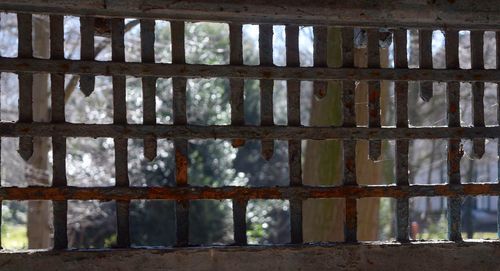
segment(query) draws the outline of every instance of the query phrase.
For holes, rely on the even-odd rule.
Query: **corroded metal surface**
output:
[[[449,183],[454,185],[456,184],[460,184],[460,162],[463,152],[460,145],[460,139],[448,139],[448,145],[447,166]],[[461,233],[461,200],[459,196],[454,196],[447,199],[448,203],[448,235],[450,240],[457,241],[462,240]],[[460,127],[460,96],[459,91],[460,87],[458,82],[451,82],[447,84],[448,112],[448,127]],[[459,68],[459,48],[458,31],[448,31],[445,36],[446,60],[446,64],[447,68]]]
[[[94,42],[95,22],[95,18],[91,17],[80,17],[80,25],[81,45],[80,47],[81,51],[80,55],[82,60],[93,61],[95,56]],[[80,88],[85,96],[89,96],[94,90],[95,80],[95,76],[82,75],[80,78]]]
[[[419,32],[419,68],[426,69],[433,69],[432,48],[432,39],[433,31],[429,30],[425,30],[421,29]],[[433,94],[433,83],[428,81],[426,82],[420,82],[420,95],[421,99],[427,102],[432,98]]]
[[[483,82],[473,82],[472,85],[472,90],[473,100],[472,104],[473,118],[473,123],[474,127],[485,127],[484,112],[484,87],[485,87]],[[471,45],[471,67],[475,69],[479,68],[482,69],[484,68],[483,49],[484,51],[484,31],[471,31],[470,35]],[[474,158],[481,159],[485,152],[485,143],[484,139],[474,139],[473,142],[473,149],[472,153]]]
[[[143,108],[143,124],[153,125],[156,124],[156,84],[157,78],[153,77],[143,77],[142,80]],[[154,63],[155,61],[154,49],[155,39],[155,21],[151,20],[141,20],[140,24],[141,30],[140,34],[141,36],[141,59],[143,63]],[[144,139],[144,156],[151,162],[157,155],[157,143],[156,138],[148,137]]]
[[[377,1],[367,0],[316,0],[312,6],[309,0],[168,0],[148,0],[144,1],[130,0],[81,0],[77,2],[69,0],[1,0],[0,5],[0,10],[16,12],[41,13],[55,13],[82,16],[95,15],[99,17],[116,17],[149,18],[175,20],[223,21],[253,23],[288,23],[348,26],[397,27],[433,28],[445,29],[449,27],[473,29],[496,29],[500,23],[500,2],[496,0],[485,1],[467,0],[456,1],[450,0],[381,0]]]
[[[381,109],[380,105],[381,87],[381,81],[368,81],[368,127],[372,128],[376,128],[381,127]],[[379,36],[379,31],[376,29],[369,29],[367,32],[367,50],[368,68],[381,68],[380,61]],[[369,140],[369,156],[371,160],[375,161],[379,159],[381,154],[381,140]]]
[[[188,143],[187,139],[179,139],[174,141],[175,169],[175,179],[177,187],[184,187],[188,186]],[[183,125],[187,123],[186,102],[186,78],[172,77],[173,91],[173,114],[174,124],[178,124]],[[180,198],[175,205],[176,231],[176,244],[179,246],[186,246],[189,242],[189,202]],[[185,26],[185,22],[171,22],[172,56],[172,62],[178,64],[186,64],[185,53],[185,43],[184,38]]]
[[[158,138],[179,139],[231,139],[243,137],[249,139],[280,139],[284,140],[299,139],[310,139],[314,140],[335,139],[439,139],[453,138],[457,139],[488,138],[496,138],[500,133],[500,127],[449,127],[396,128],[335,127],[310,127],[276,126],[272,127],[258,126],[219,126],[175,125],[106,124],[69,124],[35,123],[31,124],[23,123],[0,123],[0,136],[5,137],[32,136],[46,136],[89,137],[128,138],[142,138],[146,136],[153,136]]]
[[[493,69],[413,69],[399,68],[395,69],[389,68],[344,68],[300,67],[277,67],[230,65],[175,64],[95,61],[73,60],[54,60],[23,58],[14,58],[0,57],[0,71],[7,72],[23,72],[27,73],[40,72],[101,75],[105,76],[124,75],[163,77],[176,77],[199,78],[220,77],[254,79],[264,79],[286,80],[290,79],[303,80],[347,80],[370,81],[384,80],[395,81],[432,81],[447,82],[451,81],[470,82],[497,82],[500,77],[500,71]]]
[[[288,146],[289,172],[290,186],[298,187],[302,186],[302,142],[299,140],[288,140]],[[300,81],[296,80],[287,80],[287,108],[288,126],[301,126],[300,111],[301,107],[300,102]],[[290,199],[290,236],[291,243],[297,244],[303,242],[302,213],[303,207],[303,203],[301,199]],[[287,52],[286,56],[287,62],[287,66],[297,67],[300,66],[299,39],[299,26],[286,26],[285,30],[286,36],[286,44]]]
[[[29,123],[33,121],[33,109],[32,105],[33,95],[33,74],[29,73],[18,73],[19,85],[19,100],[18,104],[19,118],[19,122]],[[21,57],[30,58],[33,56],[32,35],[32,16],[27,14],[18,14],[17,18],[18,22],[18,56]],[[21,137],[19,140],[19,147],[18,152],[24,160],[28,160],[33,154],[33,137]]]
[[[63,187],[67,185],[66,170],[66,137],[62,136],[52,136],[53,162],[53,172],[52,187]],[[65,123],[65,103],[64,74],[60,73],[53,73],[50,75],[51,81],[51,123]],[[67,235],[67,201],[53,201],[54,249],[66,249],[68,240]],[[64,59],[64,17],[57,15],[50,16],[50,55],[51,59]]]
[[[260,125],[263,126],[272,127],[274,123],[273,100],[274,80],[266,79],[262,79],[260,82],[260,119],[261,117]],[[266,67],[273,66],[273,26],[268,24],[259,25],[259,52],[260,66]],[[274,153],[274,140],[261,140],[261,155],[266,160],[270,160]]]
[[[409,160],[409,139],[398,139],[396,142],[395,156],[396,178],[396,184],[400,186],[409,186]],[[395,82],[395,92],[396,98],[395,102],[396,112],[396,128],[408,128],[408,82]],[[401,242],[405,242],[409,241],[409,198],[398,198],[396,202],[396,239]],[[394,64],[396,68],[404,68],[408,67],[407,50],[407,31],[401,30],[396,30],[394,34]]]
[[[398,198],[428,196],[458,197],[465,195],[475,196],[480,195],[498,195],[500,191],[500,185],[496,183],[476,183],[472,184],[450,184],[398,186],[393,185],[383,186],[351,186],[317,187],[304,186],[296,187],[263,187],[255,188],[232,186],[226,187],[107,187],[0,187],[0,200],[81,200],[126,200],[149,199],[182,200],[213,199],[285,199],[296,198],[300,199],[315,198],[352,198],[375,197],[387,197]]]
[[[112,84],[113,88],[113,124],[127,124],[126,93],[126,80],[125,76],[113,76]],[[126,138],[114,138],[115,170],[116,180],[115,187],[129,187],[127,155],[128,157],[128,144]],[[129,247],[130,243],[129,214],[130,202],[126,200],[120,200],[116,202],[117,230],[117,246],[123,248]],[[124,20],[119,18],[115,18],[111,20],[111,33],[112,61],[119,62],[125,62],[124,32]]]

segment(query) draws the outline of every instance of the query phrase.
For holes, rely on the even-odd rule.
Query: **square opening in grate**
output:
[[[396,230],[395,226],[396,220],[395,214],[396,206],[396,200],[392,198],[362,198],[357,201],[357,220],[358,224],[357,231],[358,241],[394,241],[396,236]]]
[[[464,155],[460,162],[461,183],[496,183],[498,174],[498,139],[485,139],[485,152],[481,158],[479,158],[473,154],[473,142],[470,140],[464,140],[463,145]]]
[[[498,219],[498,196],[478,196],[476,197],[465,197],[462,204],[461,210],[462,214],[462,218],[461,222],[462,226],[462,237],[464,240],[471,239],[498,239],[498,227],[497,223]]]
[[[151,161],[144,156],[144,140],[138,139],[130,139],[128,146],[128,174],[131,186],[146,187],[175,186],[175,165],[173,143],[165,139],[160,139],[156,140],[157,144],[157,150],[155,159]]]
[[[173,246],[175,243],[175,201],[153,200],[133,200],[130,204],[130,228],[131,242],[132,246],[141,247]]]
[[[190,222],[189,234],[190,244],[199,245],[220,245],[224,244],[227,245],[233,243],[233,223],[231,211],[231,200],[225,200],[219,201],[215,200],[195,200],[190,202],[190,209],[189,224]]]
[[[448,239],[448,220],[447,213],[448,207],[447,198],[443,197],[417,197],[413,198],[410,198],[409,202],[410,210],[409,214],[410,236],[410,240],[444,240]]]
[[[99,138],[95,139],[87,138],[67,138],[67,153],[66,157],[68,185],[73,186],[85,187],[102,186],[113,186],[115,183],[114,150],[114,143],[112,138]]]
[[[113,122],[112,78],[108,76],[95,76],[95,89],[87,98],[81,90],[80,87],[71,91],[67,90],[66,103],[65,107],[66,121],[74,123],[99,124],[109,124]],[[73,80],[73,76],[66,75],[65,77],[67,82]]]
[[[344,241],[345,202],[345,200],[340,198],[331,198],[329,199],[308,199],[303,202],[302,216],[303,236],[304,242],[339,242]]]
[[[88,201],[69,200],[68,203],[68,218],[67,222],[68,244],[68,248],[111,248],[116,246],[116,209],[115,202],[102,202],[94,200]]]
[[[191,79],[187,80],[187,118],[189,124],[202,125],[229,125],[231,121],[231,109],[229,103],[230,95],[229,84],[229,80],[220,78],[209,79]]]
[[[29,160],[25,161],[18,153],[19,145],[19,138],[2,138],[1,159],[1,186],[8,186],[20,187],[33,186],[50,186],[52,178],[52,143],[50,138],[44,137],[38,137],[33,139],[33,154]]]
[[[446,183],[448,182],[447,157],[448,140],[427,140],[419,139],[410,141],[409,154],[409,182],[412,184],[431,184]]]
[[[289,202],[285,200],[251,200],[248,202],[247,213],[247,235],[249,244],[282,244],[290,242],[290,219]]]
[[[53,247],[53,241],[51,237],[53,234],[53,224],[50,218],[53,211],[53,207],[52,201],[39,200],[21,201],[12,201],[8,200],[2,202],[1,206],[2,210],[1,218],[2,228],[2,248],[8,250],[45,249],[49,249]],[[30,215],[30,212],[40,214],[38,215]]]
[[[195,23],[185,23],[185,39],[186,62],[192,64],[222,65],[229,64],[229,29],[228,24],[224,23],[200,22]]]

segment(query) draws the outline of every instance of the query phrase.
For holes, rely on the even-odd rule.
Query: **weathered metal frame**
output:
[[[396,81],[429,81],[448,82],[453,81],[476,82],[496,82],[500,76],[500,71],[493,69],[417,69],[399,68],[395,69],[385,68],[352,68],[292,67],[227,65],[175,64],[152,63],[88,61],[78,60],[56,60],[13,58],[2,57],[0,63],[0,70],[7,72],[43,72],[77,74],[89,74],[107,76],[118,76],[122,75],[164,77],[224,77],[233,78],[286,80],[291,79],[312,81],[323,80],[348,80],[371,81],[383,80]]]
[[[500,5],[498,0],[486,1],[463,0],[459,1],[437,0],[432,1],[422,0],[381,0],[377,1],[365,0],[344,1],[340,0],[317,0],[312,6],[310,1],[304,0],[191,0],[147,0],[143,1],[129,0],[81,0],[77,1],[61,0],[46,1],[42,0],[1,0],[0,5],[0,10],[16,12],[58,14],[65,15],[107,17],[125,17],[147,19],[162,19],[188,21],[219,21],[224,22],[281,24],[286,23],[302,25],[324,25],[378,27],[405,27],[441,29],[451,28],[493,30],[497,29],[500,22]]]
[[[397,240],[409,243],[408,224],[408,198],[419,196],[449,196],[449,240],[460,242],[460,196],[500,195],[500,183],[460,184],[460,139],[474,139],[474,153],[479,157],[484,150],[484,138],[498,138],[500,127],[485,127],[482,99],[483,82],[499,82],[499,69],[485,69],[480,49],[483,43],[472,42],[472,70],[460,70],[458,63],[458,29],[474,30],[471,35],[478,37],[486,30],[497,30],[500,23],[500,0],[481,3],[471,0],[459,1],[317,1],[314,6],[303,0],[251,1],[174,1],[96,0],[19,1],[0,1],[0,10],[19,13],[19,58],[0,58],[0,72],[18,72],[20,80],[19,123],[0,123],[0,137],[20,137],[20,154],[29,159],[33,137],[44,136],[52,137],[54,150],[54,179],[51,187],[0,187],[0,200],[52,200],[54,204],[54,249],[67,249],[66,224],[67,200],[115,200],[117,204],[118,247],[130,248],[128,217],[130,199],[163,199],[176,201],[177,247],[188,246],[189,199],[232,199],[235,245],[246,245],[246,206],[249,199],[289,199],[291,208],[291,243],[302,244],[302,201],[311,198],[346,198],[345,243],[357,242],[356,200],[365,197],[391,197],[397,199]],[[232,140],[235,148],[248,139],[260,139],[263,143],[263,156],[269,158],[273,151],[273,140],[289,140],[290,187],[191,187],[187,181],[187,139],[219,138]],[[69,187],[66,182],[65,163],[65,137],[114,137],[117,180],[115,187]],[[64,74],[81,74],[82,91],[87,95],[93,91],[93,75],[113,75],[114,119],[113,124],[92,125],[67,123],[64,118]],[[194,77],[230,77],[232,117],[230,126],[196,126],[188,124],[186,118],[186,79]],[[174,139],[176,167],[176,187],[129,187],[127,172],[127,138],[141,138],[145,140],[145,156],[152,160],[156,155],[156,138]],[[333,187],[311,187],[301,184],[300,141],[305,139],[342,139],[344,148],[344,185]],[[229,65],[214,66],[186,64],[183,38],[184,22],[193,20],[229,22],[231,54]],[[449,184],[429,185],[410,185],[408,181],[408,151],[409,139],[449,139]],[[313,80],[316,97],[321,97],[327,80],[342,80],[343,125],[339,127],[303,127],[300,123],[300,80]],[[432,91],[428,86],[431,81],[448,82],[448,127],[431,127],[409,128],[407,115],[408,81],[423,81],[422,97],[431,97]],[[361,186],[357,183],[354,159],[354,144],[357,139],[371,139],[370,156],[375,159],[380,151],[380,139],[396,139],[396,185]],[[421,56],[423,64],[419,69],[409,69],[406,57],[406,27],[422,29],[421,47],[429,49],[429,29],[446,29],[446,69],[433,69],[428,53]],[[48,123],[33,123],[30,109],[32,73],[50,72],[52,83],[52,121]],[[51,14],[51,59],[33,59],[31,51],[31,16],[34,12]],[[159,77],[172,77],[174,93],[174,125],[156,125],[154,114],[155,80]],[[65,60],[62,55],[62,15],[82,16],[82,60]],[[127,124],[124,91],[124,76],[142,77],[144,97],[144,124]],[[245,126],[243,114],[243,79],[260,79],[262,96],[267,98],[261,107],[262,126]],[[153,19],[169,20],[172,24],[172,64],[154,63],[154,55],[150,54],[154,25]],[[123,20],[127,17],[141,18],[142,63],[128,63],[124,61]],[[92,29],[95,17],[111,18],[112,61],[102,62],[94,60]],[[380,127],[379,104],[380,80],[396,81],[396,95],[397,127]],[[243,66],[241,40],[242,23],[260,23],[260,66]],[[275,79],[287,80],[288,96],[288,126],[275,126],[272,113],[272,86]],[[458,82],[474,82],[474,127],[460,127],[458,105]],[[298,56],[298,25],[313,25],[316,37],[314,67],[300,67]],[[355,81],[369,82],[371,117],[369,127],[356,127],[354,104]],[[326,61],[325,26],[342,26],[342,68],[328,67]],[[376,29],[381,27],[393,30],[395,47],[395,68],[380,68]],[[275,67],[272,62],[272,24],[286,24],[287,67]],[[352,26],[366,28],[368,33],[368,68],[354,67]],[[436,243],[426,243],[425,247],[434,248],[428,256],[446,246],[458,251],[468,246],[479,251],[497,249],[498,242],[465,245]],[[373,245],[344,245],[338,247],[343,251],[360,251]],[[404,255],[414,247],[410,245],[396,245],[396,254]],[[322,247],[297,246],[303,254]],[[220,253],[229,248],[216,248],[215,252]],[[71,259],[72,254],[57,254]],[[325,251],[332,252],[336,247],[328,247]],[[10,255],[0,257],[8,261]]]

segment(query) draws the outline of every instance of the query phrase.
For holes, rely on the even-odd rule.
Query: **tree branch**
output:
[[[79,80],[79,75],[73,75],[66,86],[65,95],[65,103],[67,103],[69,99],[75,90]],[[99,55],[109,44],[111,39],[107,39],[100,43],[99,43],[95,49],[95,56]],[[135,20],[128,22],[125,26],[125,33],[129,31],[139,24],[140,20]]]

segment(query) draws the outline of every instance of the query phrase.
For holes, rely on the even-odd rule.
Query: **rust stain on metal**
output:
[[[181,150],[177,149],[175,151],[176,172],[176,181],[178,185],[187,185],[188,181],[187,179],[188,163],[187,157],[185,155]]]
[[[272,77],[272,73],[269,71],[262,71],[262,77],[267,79],[271,79]]]
[[[427,196],[442,196],[447,197],[489,195],[500,195],[500,185],[495,183],[486,183],[482,184],[452,184],[397,186],[392,185],[362,186],[351,185],[331,187],[312,187],[308,186],[288,187],[236,187],[232,186],[224,187],[101,187],[6,187],[0,188],[0,200],[102,200],[106,201],[113,200],[161,199],[176,200],[223,199],[247,200],[252,199],[287,199],[296,198],[300,199],[315,198],[347,198],[384,197],[401,198]]]
[[[245,140],[243,139],[233,139],[232,142],[232,146],[236,148],[243,146],[245,144]]]
[[[70,64],[68,63],[64,63],[60,64],[61,69],[65,72],[69,71],[70,67]]]

